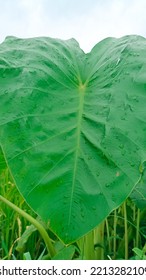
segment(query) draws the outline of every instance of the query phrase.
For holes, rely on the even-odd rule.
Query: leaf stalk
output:
[[[4,202],[4,203],[10,207],[19,214],[26,219],[37,228],[37,229],[41,235],[45,243],[49,254],[50,254],[51,258],[56,254],[55,250],[53,246],[49,236],[47,232],[43,226],[35,219],[30,215],[23,210],[18,207],[14,204],[2,196],[0,194],[0,201]]]

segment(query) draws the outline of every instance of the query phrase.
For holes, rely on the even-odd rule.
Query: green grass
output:
[[[146,247],[146,209],[140,211],[128,198],[126,202],[108,216],[106,220],[93,231],[82,238],[74,244],[76,249],[71,258],[76,259],[145,259]],[[2,202],[0,202],[0,259],[7,260],[34,259],[49,259],[45,244],[37,229],[25,219]],[[19,193],[12,180],[8,171],[9,170],[4,170],[0,177],[0,195],[1,195],[28,213],[33,217],[38,219],[33,211],[29,207]],[[58,252],[65,246],[47,229],[52,240],[53,245]]]
[[[23,259],[23,249],[21,253],[16,250],[17,245],[22,235],[25,231],[30,225],[24,218],[20,216],[5,204],[1,202],[0,205],[0,232],[1,230],[0,239],[0,259],[7,259],[5,260],[14,259]],[[36,217],[35,213],[29,208],[15,186],[10,177],[7,169],[0,175],[0,194],[7,199],[34,217]],[[33,232],[28,240],[26,250],[30,250],[29,251],[33,259],[36,259],[38,255],[42,250],[44,246],[43,242],[37,231]]]

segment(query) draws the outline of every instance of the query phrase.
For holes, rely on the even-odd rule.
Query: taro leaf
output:
[[[126,36],[119,39],[107,38],[96,45],[90,53],[86,54],[81,50],[77,42],[73,39],[65,41],[57,39],[45,38],[20,39],[13,37],[8,37],[0,46],[0,144],[3,150],[7,164],[19,190],[27,202],[44,221],[50,223],[50,227],[57,236],[67,244],[76,240],[91,230],[103,220],[113,209],[117,207],[128,197],[141,175],[139,168],[141,164],[146,158],[146,39],[139,36]]]
[[[130,197],[132,200],[136,205],[139,209],[143,209],[146,208],[146,163],[144,160],[144,163],[140,166],[141,176],[140,180],[139,181],[136,185],[134,189],[130,195]]]

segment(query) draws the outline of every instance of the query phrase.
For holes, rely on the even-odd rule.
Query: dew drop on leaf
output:
[[[6,78],[6,75],[4,71],[1,75],[2,78]]]
[[[99,177],[100,173],[101,172],[96,172],[96,176]]]
[[[66,202],[64,199],[63,204],[67,204],[67,200]]]
[[[122,142],[119,146],[120,149],[123,149],[124,148],[124,144]]]
[[[121,155],[124,156],[126,152],[127,151],[122,150]]]
[[[88,160],[91,160],[93,158],[90,156],[89,155]]]

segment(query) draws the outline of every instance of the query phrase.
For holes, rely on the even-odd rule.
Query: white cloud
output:
[[[6,0],[0,0],[0,41],[3,41],[7,35],[11,35],[21,37],[28,37],[45,36],[56,37],[66,39],[73,37],[79,41],[81,47],[86,51],[89,51],[97,42],[109,36],[118,37],[129,34],[137,34],[146,36],[146,19],[145,15],[146,5],[146,0],[135,1],[137,0],[107,0],[103,1],[99,0],[76,0],[72,1],[64,0],[12,0],[14,1]]]

